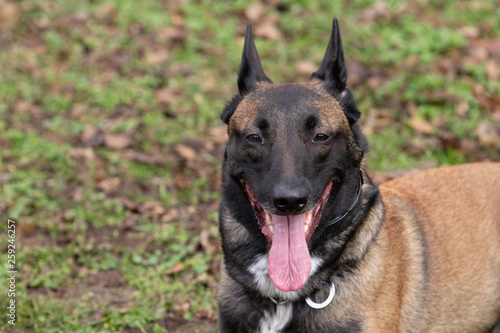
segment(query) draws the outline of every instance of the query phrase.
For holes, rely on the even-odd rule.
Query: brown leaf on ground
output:
[[[167,163],[167,159],[163,156],[159,154],[144,153],[144,152],[129,149],[123,152],[122,157],[127,160],[135,161],[147,164],[163,165]]]
[[[188,146],[181,144],[179,144],[175,146],[175,151],[185,160],[189,162],[195,159],[197,155],[197,152],[192,148]]]
[[[463,36],[470,39],[475,39],[479,37],[480,31],[478,27],[474,26],[463,26],[458,29],[458,32]]]
[[[423,119],[415,117],[413,117],[409,119],[409,125],[416,131],[420,133],[429,135],[433,133],[433,126],[427,121]]]
[[[470,42],[469,49],[469,53],[475,54],[476,52],[480,52],[483,60],[489,56],[495,58],[500,59],[500,38],[496,38],[492,39],[486,39],[474,40]]]
[[[457,116],[462,119],[465,119],[469,110],[470,109],[469,104],[466,100],[460,100],[456,105],[454,111]]]
[[[250,21],[253,23],[256,23],[260,21],[265,11],[265,5],[260,2],[256,2],[251,4],[247,7],[245,11],[245,15],[248,19]]]
[[[21,11],[18,5],[13,2],[0,0],[0,30],[7,30],[13,27],[18,21],[20,17]]]
[[[347,65],[347,72],[349,73],[348,80],[348,86],[351,86],[356,85],[360,83],[368,77],[369,77],[370,73],[367,67],[360,62],[359,61],[351,60]],[[313,70],[314,72],[317,68]]]
[[[137,221],[136,219],[132,218],[128,218],[123,222],[117,225],[116,228],[118,228],[120,230],[129,230],[136,226],[138,222]]]
[[[174,303],[173,306],[173,310],[178,314],[182,315],[188,313],[190,309],[190,304],[187,302],[183,302],[185,303]]]
[[[122,149],[127,147],[131,145],[132,144],[132,140],[130,135],[126,134],[109,134],[104,137],[106,147],[114,149]]]
[[[471,140],[467,139],[463,139],[461,140],[460,141],[460,151],[467,154],[471,153],[476,151],[478,147],[477,148],[477,143]]]
[[[434,137],[429,137],[424,139],[420,138],[416,138],[408,142],[404,145],[404,151],[411,155],[416,156],[418,156],[424,153],[427,149],[432,148],[436,149],[440,147],[440,142],[438,138]]]
[[[96,147],[103,146],[105,142],[105,137],[101,130],[91,125],[86,125],[83,131],[80,136],[80,140],[84,145],[92,147]]]
[[[296,63],[296,69],[299,74],[303,77],[305,78],[309,78],[313,72],[314,72],[318,69],[317,65],[311,62],[303,61]],[[351,74],[350,71],[349,74]]]
[[[357,16],[358,20],[358,23],[363,23],[368,24],[373,22],[386,21],[396,18],[402,14],[406,10],[408,6],[406,2],[402,1],[385,1],[381,0],[383,1],[378,1],[359,12]]]
[[[164,88],[157,89],[155,92],[155,96],[159,104],[169,104],[173,101],[176,96],[173,89],[166,87],[162,87]]]
[[[277,27],[279,23],[279,17],[275,16],[270,16],[265,19],[261,24],[257,25],[254,29],[254,36],[259,37],[271,40],[277,40],[281,38],[281,34]]]
[[[97,188],[105,192],[106,193],[111,193],[117,190],[121,182],[119,178],[115,177],[111,178],[107,178],[102,180],[97,184]]]
[[[25,236],[29,236],[27,237],[34,235],[37,230],[36,226],[35,226],[31,224],[20,223],[18,226],[24,237]]]
[[[441,146],[443,150],[450,149],[460,149],[460,143],[461,145],[460,139],[451,132],[446,130],[442,130],[440,131],[439,132],[439,141],[441,142]]]
[[[224,143],[228,140],[227,127],[224,125],[223,125],[215,127],[211,127],[209,130],[211,137],[212,140],[217,143]]]
[[[187,36],[187,32],[185,28],[181,26],[177,26],[179,27],[172,27],[164,28],[157,30],[157,34],[167,40],[167,47],[170,49],[176,45],[186,40]]]
[[[176,188],[181,189],[189,189],[192,185],[192,181],[183,173],[177,173],[173,178],[173,183]]]
[[[116,199],[124,206],[124,207],[130,211],[135,213],[139,212],[138,204],[135,203],[129,199],[125,197],[120,197]]]
[[[162,215],[161,220],[163,222],[172,222],[178,219],[179,219],[180,213],[179,215],[179,210],[176,208],[170,208],[166,210],[165,214]]]
[[[183,270],[184,270],[184,265],[180,262],[176,262],[171,268],[166,270],[165,274],[169,275],[180,272]]]
[[[492,123],[486,122],[481,122],[476,129],[476,134],[481,144],[490,147],[500,148],[500,128]]]
[[[93,149],[91,148],[73,148],[75,149],[70,150],[69,155],[74,158],[79,159],[86,161],[94,162],[96,158],[96,156]]]
[[[83,198],[83,188],[80,186],[79,186],[74,189],[71,198],[76,202],[80,202]]]
[[[215,246],[215,240],[213,243],[210,236],[212,234],[213,230],[206,228],[201,230],[200,235],[200,243],[203,249],[206,251],[211,253],[215,253],[218,248],[216,244]]]
[[[98,21],[102,21],[111,22],[114,20],[117,14],[117,10],[116,5],[115,5],[111,3],[104,3],[98,7],[94,14],[94,16]]]
[[[139,212],[144,215],[151,217],[156,218],[160,216],[165,213],[165,210],[163,206],[160,202],[152,201],[148,201],[150,202],[146,202],[139,206]]]
[[[145,58],[146,63],[153,66],[156,65],[164,63],[169,59],[169,53],[167,49],[165,48],[160,48],[156,50],[150,50],[146,53]]]
[[[489,80],[496,81],[500,79],[500,67],[497,60],[488,60],[486,63],[486,74]]]
[[[490,111],[494,115],[500,113],[500,95],[488,95],[488,93],[484,87],[480,85],[476,85],[473,89],[473,93],[476,100],[483,108]]]

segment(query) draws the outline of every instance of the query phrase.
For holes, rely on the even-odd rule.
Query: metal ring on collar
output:
[[[320,309],[324,308],[329,305],[332,301],[335,295],[335,287],[333,282],[331,282],[330,288],[330,292],[328,297],[325,301],[321,303],[317,303],[313,302],[311,298],[309,297],[306,298],[306,303],[312,308],[316,309]]]

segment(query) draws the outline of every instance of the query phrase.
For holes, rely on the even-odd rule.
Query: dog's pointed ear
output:
[[[246,32],[241,64],[240,66],[238,80],[238,87],[240,95],[243,95],[254,89],[257,83],[263,81],[273,83],[265,74],[262,67],[253,37],[252,28],[251,23],[248,23]]]
[[[357,121],[360,116],[360,112],[355,105],[354,99],[351,93],[347,87],[347,70],[344,59],[344,53],[337,18],[334,18],[333,23],[331,36],[323,59],[319,69],[311,75],[311,80],[314,79],[322,81],[327,91],[335,97],[343,109],[348,119],[351,123]]]
[[[233,98],[225,107],[221,115],[221,119],[228,125],[230,119],[236,108],[243,98],[243,96],[255,88],[257,83],[263,81],[273,83],[264,73],[257,51],[253,37],[251,23],[248,23],[246,31],[245,40],[241,63],[237,82],[238,86],[238,93]]]

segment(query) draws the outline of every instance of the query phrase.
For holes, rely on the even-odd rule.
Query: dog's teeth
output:
[[[308,212],[306,214],[306,224],[310,224],[312,219],[312,211]]]
[[[271,214],[266,213],[265,216],[266,222],[267,224],[271,224],[272,220],[272,218]]]

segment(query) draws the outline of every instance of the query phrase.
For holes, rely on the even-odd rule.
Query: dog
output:
[[[305,84],[274,84],[264,73],[253,38],[251,24],[247,26],[242,58],[237,82],[238,92],[222,111],[221,118],[228,126],[228,139],[222,169],[222,198],[220,208],[220,230],[223,254],[218,300],[218,319],[220,332],[500,332],[500,163],[479,163],[430,169],[392,180],[377,187],[364,169],[367,144],[359,123],[360,112],[346,83],[347,73],[338,23],[334,18],[332,32],[322,64]]]

